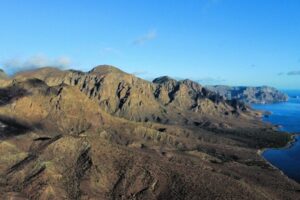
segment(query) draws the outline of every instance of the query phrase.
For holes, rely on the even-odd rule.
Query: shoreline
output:
[[[258,111],[262,114],[259,117],[262,122],[267,124],[271,124],[275,129],[281,132],[285,132],[291,135],[291,136],[290,140],[286,143],[286,145],[282,147],[266,148],[259,149],[257,150],[257,154],[267,163],[274,169],[279,171],[280,173],[281,174],[290,180],[291,180],[299,184],[300,184],[300,182],[297,181],[285,174],[283,170],[274,165],[266,159],[263,155],[263,154],[265,151],[273,149],[274,150],[283,150],[291,148],[298,141],[297,137],[300,136],[300,133],[293,133],[285,131],[280,130],[280,125],[272,124],[271,122],[267,122],[262,119],[264,118],[266,113],[268,113],[267,115],[269,116],[273,114],[269,111],[263,110],[255,110]]]
[[[298,140],[297,141],[297,136],[300,136],[300,134],[298,133],[290,133],[292,134],[292,138],[291,139],[285,146],[280,148],[281,147],[277,148],[267,148],[259,149],[257,150],[257,154],[267,163],[274,169],[279,171],[281,175],[282,175],[288,179],[297,183],[300,184],[300,182],[299,182],[295,180],[291,177],[289,177],[286,173],[285,175],[284,171],[274,165],[266,159],[263,155],[263,154],[266,150],[271,149],[282,150],[291,148]]]
[[[265,151],[270,149],[281,150],[287,149],[291,148],[294,144],[295,143],[298,141],[297,138],[297,136],[300,136],[300,134],[298,133],[288,133],[291,134],[291,140],[287,142],[287,144],[286,145],[282,147],[266,148],[258,149],[257,152],[261,157],[262,155]]]

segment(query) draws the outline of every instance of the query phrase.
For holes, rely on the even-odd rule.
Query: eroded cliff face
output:
[[[77,71],[61,71],[57,69],[47,68],[23,73],[1,83],[0,96],[0,198],[39,199],[215,199],[298,199],[299,185],[285,177],[269,165],[256,153],[258,148],[284,146],[289,139],[288,134],[280,133],[256,119],[254,112],[238,101],[226,101],[221,97],[190,80],[178,81],[165,77],[155,79],[152,83],[133,76],[111,66],[100,66],[86,73]]]
[[[221,86],[207,86],[208,89],[217,93],[225,99],[231,100],[234,99],[250,104],[254,103],[257,104],[268,104],[273,103],[284,102],[288,100],[288,95],[285,94],[272,87],[265,86],[259,87],[237,87],[223,86],[219,85]]]
[[[19,79],[37,78],[44,81],[50,86],[57,86],[63,84],[77,87],[83,93],[93,100],[97,102],[103,110],[113,115],[136,121],[154,121],[159,122],[161,121],[170,123],[174,122],[179,123],[193,123],[182,115],[193,115],[199,122],[201,117],[217,117],[221,119],[230,116],[237,116],[250,110],[246,105],[238,104],[230,101],[226,101],[217,94],[206,89],[197,83],[189,80],[178,81],[165,77],[156,78],[152,83],[133,76],[111,66],[99,66],[86,73],[72,70],[68,71],[61,71],[51,68],[46,68],[31,72],[19,74],[14,78]]]

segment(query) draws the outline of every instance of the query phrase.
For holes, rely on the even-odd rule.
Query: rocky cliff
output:
[[[94,101],[98,103],[103,110],[115,116],[122,117],[131,120],[145,122],[149,121],[175,123],[193,123],[193,119],[202,121],[203,118],[214,118],[218,117],[221,122],[223,118],[242,116],[247,116],[240,110],[252,112],[245,105],[237,104],[232,101],[227,101],[215,93],[208,90],[197,83],[189,80],[177,81],[167,77],[160,77],[154,80],[153,83],[146,81],[124,72],[112,66],[102,65],[104,66],[97,66],[87,73],[71,70],[67,71],[63,71],[53,68],[44,68],[34,71],[21,73],[14,77],[17,79],[24,80],[34,78],[42,80],[49,86],[57,86],[63,84],[76,87],[84,94]],[[194,116],[189,119],[183,115]]]
[[[206,86],[208,89],[217,93],[224,98],[229,100],[236,99],[240,101],[242,101],[249,104],[255,103],[256,104],[266,104],[273,103],[284,102],[288,100],[288,96],[285,94],[272,87],[265,86],[259,87],[242,87],[244,86],[237,87],[225,86],[219,85],[217,86]]]

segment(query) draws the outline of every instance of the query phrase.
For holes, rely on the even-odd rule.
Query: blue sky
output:
[[[84,1],[68,0],[53,0],[49,1],[33,0],[0,0],[0,66],[10,73],[21,70],[49,65],[78,69],[86,71],[99,64],[110,64],[141,77],[149,79],[163,75],[168,75],[178,78],[188,78],[199,81],[204,84],[254,85],[269,85],[284,89],[300,89],[300,1],[294,0],[126,0],[88,0]]]

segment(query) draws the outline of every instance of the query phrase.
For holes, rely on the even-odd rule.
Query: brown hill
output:
[[[19,74],[14,78],[19,79],[37,78],[44,81],[50,86],[56,86],[63,83],[69,85],[77,87],[90,98],[98,102],[102,109],[111,114],[131,120],[138,121],[150,121],[178,122],[192,123],[184,115],[192,115],[200,122],[204,116],[217,116],[221,118],[231,116],[239,116],[241,110],[246,111],[246,106],[241,104],[239,105],[234,102],[224,100],[214,93],[207,90],[197,83],[189,80],[179,81],[169,79],[159,78],[155,79],[153,83],[146,81],[124,72],[114,67],[105,65],[106,66],[99,66],[86,73],[72,70],[70,71],[63,71],[53,68],[45,68],[35,71]]]
[[[46,68],[18,74],[10,80],[1,83],[0,96],[0,194],[1,198],[38,199],[298,199],[300,185],[290,180],[268,164],[257,153],[258,148],[284,146],[290,138],[287,134],[277,132],[272,126],[264,124],[258,119],[256,113],[242,103],[235,101],[225,101],[221,97],[190,80],[178,81],[165,77],[155,79],[152,83],[138,78],[111,66],[99,66],[86,73],[72,70],[64,71],[52,68]]]

